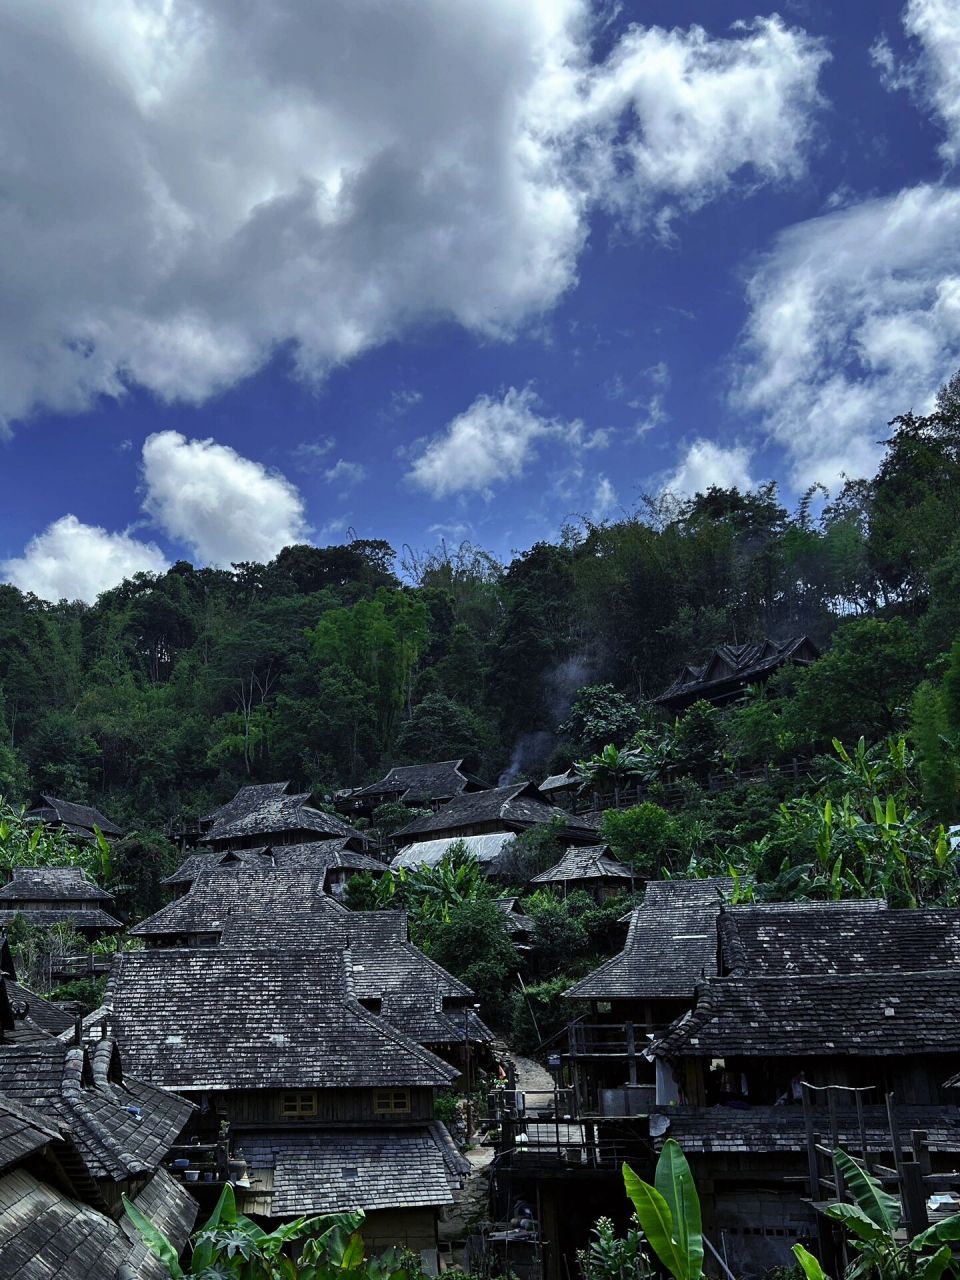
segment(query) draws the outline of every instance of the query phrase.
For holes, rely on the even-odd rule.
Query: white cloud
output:
[[[424,447],[407,474],[413,483],[438,498],[469,491],[479,491],[489,495],[494,485],[518,478],[535,458],[538,442],[550,437],[580,448],[601,447],[608,437],[601,431],[586,435],[582,422],[563,422],[541,416],[537,411],[537,398],[530,388],[521,390],[511,387],[499,398],[481,395]]]
[[[222,566],[241,561],[268,561],[285,545],[305,541],[308,532],[301,495],[288,479],[212,440],[189,440],[174,430],[148,436],[143,447],[144,510],[174,539],[187,545],[202,562]]]
[[[756,485],[750,474],[750,450],[742,445],[723,446],[713,441],[701,438],[694,441],[688,448],[682,460],[674,472],[667,478],[662,487],[664,491],[683,496],[690,496],[707,491],[710,487],[750,489]]]
[[[609,517],[619,504],[619,499],[613,484],[606,475],[598,475],[594,489],[591,519],[596,523]]]
[[[670,416],[663,407],[663,394],[657,393],[650,397],[645,401],[631,401],[631,407],[644,410],[642,415],[635,424],[635,436],[640,439],[665,421],[669,421]]]
[[[960,160],[960,7],[955,0],[910,0],[903,15],[906,32],[921,42],[923,52],[919,68],[919,79],[926,97],[946,127],[947,138],[941,148],[944,158],[952,164]],[[895,73],[891,54],[888,59],[881,46],[875,46],[879,64],[887,76],[890,87],[897,88],[916,83],[917,75]]]
[[[334,438],[330,436],[325,436],[312,441],[301,442],[291,450],[291,456],[297,469],[304,472],[314,471],[321,468],[327,455],[333,448],[335,444]]]
[[[627,29],[600,66],[589,61],[594,24],[589,0],[491,0],[470,6],[435,0],[331,0],[321,6],[309,0],[8,0],[0,49],[0,124],[6,179],[0,211],[0,421],[22,418],[41,407],[77,412],[136,383],[164,398],[198,402],[257,370],[277,350],[290,350],[297,374],[311,378],[420,322],[448,320],[489,336],[507,337],[549,307],[574,283],[591,209],[604,203],[629,222],[671,227],[678,209],[696,207],[734,184],[789,180],[801,171],[824,53],[818,42],[771,17],[717,39],[700,30]]]
[[[345,489],[353,487],[361,482],[366,477],[366,469],[363,464],[346,460],[341,458],[330,468],[324,471],[324,478],[328,483],[341,485]]]
[[[757,412],[767,434],[787,450],[798,488],[818,480],[831,487],[844,472],[852,477],[873,474],[888,421],[899,411],[928,409],[936,388],[960,365],[960,190],[923,185],[888,198],[872,200],[793,227],[780,236],[768,258],[758,268],[747,286],[750,308],[735,399],[738,407]]]
[[[28,542],[22,557],[5,560],[0,565],[4,580],[25,591],[54,602],[63,599],[93,602],[99,594],[138,572],[162,573],[170,566],[157,545],[138,540],[125,533],[111,533],[101,527],[85,524],[69,513],[55,521]]]

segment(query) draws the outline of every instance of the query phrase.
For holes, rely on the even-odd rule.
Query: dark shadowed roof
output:
[[[155,1170],[175,1141],[194,1108],[185,1100],[121,1073],[116,1045],[109,1040],[90,1048],[64,1045],[60,1040],[39,1032],[19,1031],[0,1045],[0,1093],[32,1108],[59,1123],[70,1136],[91,1177],[118,1180]]]
[[[725,877],[702,880],[651,881],[646,887],[644,903],[632,911],[627,939],[623,951],[582,979],[564,994],[572,999],[620,1000],[693,998],[696,986],[703,978],[717,973],[717,919],[721,905],[721,893],[731,893],[734,883]]]
[[[819,650],[808,637],[800,635],[778,642],[768,638],[752,643],[719,645],[702,666],[687,665],[680,672],[672,684],[655,699],[656,703],[685,705],[700,698],[708,699],[730,693],[768,675],[786,662],[807,665],[819,656]]]
[[[614,857],[606,845],[572,847],[567,849],[558,864],[532,878],[531,883],[536,884],[556,883],[597,879],[620,879],[626,882],[633,882],[636,874]]]
[[[671,1028],[652,1049],[659,1056],[793,1056],[951,1054],[960,1053],[960,1023],[955,1014],[960,1005],[960,970],[932,970],[924,972],[846,974],[841,982],[833,975],[812,975],[714,978],[706,984],[694,1011]]]
[[[310,792],[292,795],[277,791],[275,787],[272,793],[240,812],[229,813],[217,818],[204,836],[205,841],[214,846],[227,846],[230,842],[262,837],[267,845],[271,836],[280,837],[286,832],[316,831],[318,838],[362,838],[359,832],[337,815],[324,812],[312,806]]]
[[[121,829],[98,810],[90,806],[79,805],[50,796],[42,795],[42,804],[29,812],[28,816],[36,818],[46,823],[59,824],[78,834],[91,835],[95,826],[105,835],[122,835]]]
[[[509,934],[528,933],[532,934],[536,927],[533,919],[522,912],[517,905],[518,901],[516,896],[506,898],[494,899],[494,905],[502,912],[506,929]]]
[[[272,783],[249,785],[240,788],[231,799],[201,817],[200,823],[210,825],[219,822],[231,822],[256,811],[264,805],[288,793],[291,788],[290,780]]]
[[[0,1170],[5,1169],[45,1146],[48,1142],[60,1138],[60,1132],[56,1123],[39,1112],[10,1097],[0,1095]]]
[[[362,840],[354,836],[289,845],[277,845],[246,849],[198,852],[189,855],[177,870],[160,883],[168,885],[189,884],[203,875],[234,867],[241,862],[267,869],[295,867],[304,871],[324,871],[340,868],[383,874],[388,868],[384,862],[362,851]]]
[[[82,868],[77,866],[66,867],[14,868],[11,881],[0,887],[0,902],[7,903],[28,900],[33,901],[48,900],[52,903],[112,901],[113,895],[99,887],[88,878]]]
[[[15,1169],[0,1178],[0,1274],[20,1280],[115,1280],[124,1264],[140,1280],[170,1280],[167,1268],[132,1235],[133,1228],[68,1197],[24,1169]],[[157,1215],[165,1232],[179,1250],[183,1248],[199,1207],[189,1193],[161,1170],[133,1201],[149,1216]]]
[[[884,902],[849,902],[825,904],[744,906],[725,909],[719,923],[725,971],[744,974],[844,974],[960,968],[960,909],[886,910]]]
[[[299,1133],[288,1131],[246,1133],[239,1127],[236,1136],[251,1168],[250,1176],[253,1190],[272,1197],[270,1214],[282,1217],[306,1214],[324,1214],[359,1208],[367,1212],[383,1209],[452,1204],[452,1191],[470,1167],[456,1152],[443,1126],[435,1124],[418,1128]]]
[[[462,770],[463,759],[394,767],[381,779],[350,792],[349,801],[362,798],[374,799],[383,796],[397,796],[402,804],[413,806],[449,799],[467,790],[481,789],[483,784]]]
[[[74,1018],[54,1004],[17,983],[13,978],[5,977],[5,984],[8,997],[13,1008],[26,1010],[25,1016],[27,1021],[37,1028],[55,1036],[74,1026]]]
[[[501,829],[523,829],[559,817],[563,823],[563,833],[570,839],[584,843],[595,838],[595,828],[588,822],[548,803],[533,783],[519,783],[509,786],[462,794],[435,813],[418,817],[398,831],[394,838],[401,844],[413,842],[416,837],[454,833],[477,824],[498,823]]]
[[[176,948],[127,953],[116,958],[112,1005],[117,1034],[137,1071],[157,1084],[185,1089],[401,1087],[446,1085],[457,1072],[378,1016],[361,1007],[351,988],[352,961],[342,950],[298,949],[252,951],[245,947]]]
[[[64,908],[13,910],[14,909],[0,910],[0,925],[9,925],[19,913],[31,924],[45,929],[59,924],[67,924],[77,931],[96,930],[102,932],[121,930],[123,926],[121,922],[99,908],[87,910]]]
[[[562,773],[548,776],[539,785],[539,790],[544,793],[580,788],[581,778],[573,767],[572,767]]]

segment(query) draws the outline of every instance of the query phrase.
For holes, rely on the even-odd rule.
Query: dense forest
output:
[[[652,790],[669,777],[672,800],[607,815],[604,836],[645,871],[734,867],[774,879],[805,850],[833,874],[822,842],[854,846],[869,826],[877,839],[936,846],[938,825],[958,817],[957,737],[960,726],[960,482],[960,373],[940,391],[933,414],[895,418],[875,477],[848,480],[835,497],[813,488],[791,514],[771,483],[749,493],[714,488],[689,500],[651,498],[621,522],[570,526],[556,544],[541,542],[504,565],[473,545],[421,553],[366,539],[335,547],[289,546],[268,564],[238,564],[228,571],[178,563],[162,576],[142,574],[103,594],[94,605],[51,604],[0,585],[0,795],[16,804],[44,791],[95,804],[133,835],[127,857],[161,845],[172,820],[198,815],[248,781],[291,779],[321,797],[381,775],[390,764],[460,757],[485,780],[543,777],[611,744],[637,752]],[[788,670],[736,708],[718,711],[700,702],[673,723],[649,703],[685,662],[700,661],[715,643],[809,634],[825,655],[808,670]],[[707,783],[715,773],[805,760],[799,782],[778,774],[715,794]],[[835,874],[859,879],[866,871],[851,854]]]

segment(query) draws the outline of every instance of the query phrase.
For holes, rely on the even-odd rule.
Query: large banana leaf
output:
[[[846,1203],[838,1202],[828,1206],[825,1211],[826,1215],[840,1222],[852,1232],[860,1238],[870,1242],[890,1239],[889,1233],[883,1228],[877,1225],[859,1206]]]
[[[807,1280],[830,1280],[815,1257],[801,1245],[797,1244],[791,1248]]]
[[[881,1185],[864,1167],[845,1152],[839,1149],[833,1153],[837,1168],[851,1194],[868,1218],[891,1235],[897,1230],[901,1223],[902,1213],[900,1202],[898,1198],[884,1191]]]
[[[683,1261],[684,1275],[689,1280],[694,1280],[702,1274],[704,1253],[700,1204],[694,1180],[684,1153],[675,1140],[669,1138],[662,1148],[655,1174],[655,1186],[666,1202],[672,1216],[674,1241],[678,1252]]]
[[[952,1262],[952,1252],[949,1245],[944,1245],[938,1252],[919,1262],[916,1269],[916,1273],[920,1280],[940,1280]]]
[[[184,1280],[184,1272],[180,1266],[178,1253],[175,1247],[153,1223],[127,1196],[123,1194],[122,1199],[125,1211],[138,1232],[147,1248],[165,1265],[173,1280]]]
[[[227,1182],[210,1217],[199,1232],[209,1232],[223,1225],[232,1225],[236,1223],[237,1215],[234,1190],[231,1184]],[[194,1246],[192,1265],[194,1272],[200,1273],[212,1264],[216,1246],[211,1237],[198,1239]]]
[[[676,1280],[690,1280],[684,1269],[684,1261],[676,1246],[673,1236],[674,1226],[671,1213],[666,1201],[658,1190],[638,1177],[628,1164],[623,1164],[623,1176],[627,1195],[632,1202],[644,1234],[662,1264]]]
[[[910,1249],[915,1250],[921,1250],[936,1244],[941,1244],[960,1241],[960,1215],[952,1215],[936,1223],[913,1238],[910,1242]]]

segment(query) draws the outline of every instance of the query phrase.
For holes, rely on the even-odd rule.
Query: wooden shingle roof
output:
[[[397,796],[400,803],[410,806],[428,805],[436,802],[450,799],[469,789],[481,789],[483,784],[462,771],[463,759],[456,759],[425,764],[395,766],[382,779],[351,791],[349,797],[351,801],[360,798],[375,799],[382,796]]]
[[[304,871],[324,871],[340,868],[383,874],[387,869],[384,862],[362,851],[362,842],[358,837],[350,836],[299,844],[264,846],[247,849],[197,852],[189,855],[175,872],[160,882],[166,885],[187,885],[202,876],[233,867],[242,862],[268,869],[295,867]]]
[[[60,1131],[56,1122],[11,1097],[0,1094],[0,1170],[4,1170],[51,1142],[60,1138]]]
[[[92,882],[80,866],[66,867],[14,868],[12,878],[4,885],[0,886],[0,903],[14,905],[19,901],[33,900],[40,901],[48,900],[52,903],[86,903],[113,902],[113,895]]]
[[[138,1072],[158,1085],[189,1090],[258,1088],[430,1087],[448,1084],[457,1072],[387,1022],[363,1008],[351,988],[352,960],[342,949],[319,950],[302,946],[253,952],[247,947],[174,948],[122,954],[116,958],[112,1011],[117,1034]]]
[[[732,892],[733,882],[726,878],[654,881],[648,882],[643,904],[632,911],[624,950],[576,983],[564,994],[569,998],[581,1000],[692,999],[698,982],[717,972],[717,921],[722,901],[721,894]]]
[[[50,824],[58,824],[77,834],[91,836],[95,826],[105,835],[119,836],[123,834],[120,828],[94,807],[77,804],[43,794],[41,804],[29,812],[28,816]]]
[[[435,813],[418,817],[397,832],[394,838],[401,844],[409,844],[419,837],[456,833],[477,824],[498,823],[502,830],[519,830],[557,818],[563,821],[563,833],[572,841],[584,843],[595,839],[595,828],[588,822],[548,803],[533,783],[519,783],[508,786],[462,794]]]
[[[270,844],[270,837],[280,837],[286,832],[316,832],[318,838],[362,838],[361,834],[337,815],[314,808],[311,804],[311,793],[290,794],[274,792],[240,812],[232,812],[219,816],[204,835],[204,840],[214,847],[225,847],[233,842],[262,837],[264,844]]]
[[[597,879],[619,879],[629,883],[634,881],[635,873],[614,857],[606,845],[572,847],[566,850],[559,863],[532,878],[531,884],[559,883]]]
[[[715,648],[705,663],[699,666],[684,666],[671,685],[653,700],[659,704],[684,706],[700,698],[710,699],[747,686],[752,682],[763,679],[780,666],[788,662],[807,665],[819,656],[819,651],[808,637],[800,635],[779,642],[766,638],[757,642],[740,644],[721,644]]]
[[[255,812],[264,805],[290,792],[292,784],[288,781],[249,785],[240,788],[231,799],[200,818],[201,825],[209,826],[219,822],[228,823]]]
[[[239,1127],[234,1138],[242,1147],[251,1170],[250,1177],[255,1193],[259,1184],[271,1187],[271,1215],[280,1217],[332,1213],[359,1208],[365,1211],[447,1205],[453,1203],[452,1189],[470,1167],[456,1152],[441,1125],[435,1124],[418,1128],[323,1132],[259,1131],[246,1133]]]

